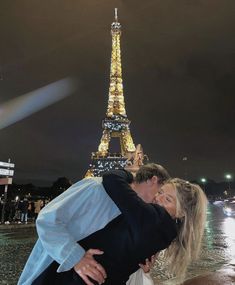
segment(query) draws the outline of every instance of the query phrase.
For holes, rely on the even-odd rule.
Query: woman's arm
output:
[[[136,223],[136,222],[140,223],[143,218],[150,213],[155,212],[154,216],[156,217],[157,214],[156,211],[151,204],[146,203],[140,198],[138,196],[135,191],[134,192],[129,184],[131,181],[130,177],[133,177],[130,173],[124,170],[113,170],[115,171],[108,172],[103,175],[103,185],[105,189],[108,194],[118,207],[129,223]]]

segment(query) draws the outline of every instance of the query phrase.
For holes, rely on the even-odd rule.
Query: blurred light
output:
[[[38,89],[13,99],[1,105],[0,106],[0,130],[17,122],[42,109],[70,95],[77,89],[77,85],[74,79],[68,78],[63,79]]]
[[[229,213],[231,213],[232,209],[230,208],[226,208],[226,211]]]
[[[235,257],[235,242],[234,244],[235,236],[235,219],[230,217],[228,217],[224,220],[223,225],[223,230],[225,234],[225,240],[228,251],[228,254],[231,255],[231,259],[234,259]]]
[[[208,182],[207,181],[205,178],[201,178],[201,182],[204,183]]]
[[[231,179],[232,178],[231,174],[226,174],[225,177],[227,179]]]

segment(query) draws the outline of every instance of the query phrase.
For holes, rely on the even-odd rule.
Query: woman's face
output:
[[[165,208],[172,218],[176,218],[176,190],[174,186],[175,185],[169,184],[164,184],[157,193],[154,198],[153,203],[157,204]]]

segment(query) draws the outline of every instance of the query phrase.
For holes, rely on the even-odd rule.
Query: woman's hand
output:
[[[158,255],[158,253],[156,254],[151,256],[151,259],[147,259],[146,257],[145,264],[139,264],[139,265],[142,269],[144,272],[144,273],[148,273],[152,268]]]

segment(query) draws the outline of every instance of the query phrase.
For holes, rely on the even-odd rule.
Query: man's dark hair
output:
[[[160,165],[158,164],[153,163],[149,163],[147,164],[140,167],[140,168],[137,172],[135,178],[135,182],[139,183],[144,182],[150,179],[154,176],[157,176],[158,178],[159,183],[162,184],[167,180],[171,177],[170,176],[166,169]]]

